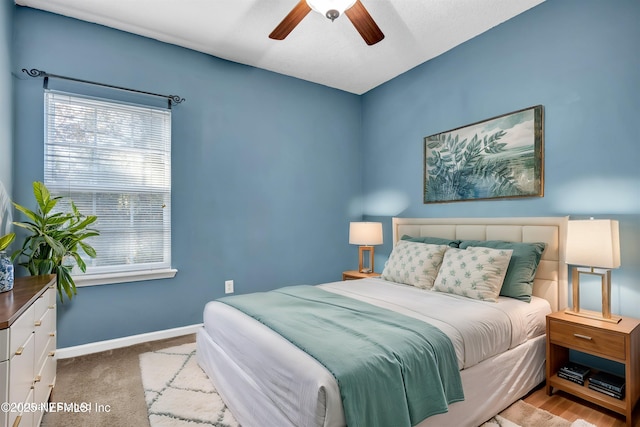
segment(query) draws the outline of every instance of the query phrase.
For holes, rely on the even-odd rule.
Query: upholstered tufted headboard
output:
[[[413,237],[437,237],[450,239],[471,240],[502,240],[514,242],[543,242],[547,244],[535,276],[533,294],[550,302],[553,311],[566,308],[568,304],[568,270],[565,260],[565,248],[566,232],[568,217],[509,217],[505,218],[392,218],[394,244],[404,235],[409,235]]]

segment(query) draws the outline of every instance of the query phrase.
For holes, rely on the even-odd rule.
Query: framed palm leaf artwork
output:
[[[525,197],[542,197],[544,192],[543,119],[543,107],[538,105],[430,136],[424,138],[424,203],[438,203],[473,200]]]

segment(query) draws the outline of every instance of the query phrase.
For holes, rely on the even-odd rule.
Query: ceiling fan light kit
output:
[[[311,9],[321,14],[329,19],[333,21],[337,18],[344,13],[344,11],[350,8],[355,4],[355,0],[306,0],[307,4],[311,7]]]
[[[311,10],[315,11],[322,14],[333,21],[344,13],[352,23],[367,45],[373,45],[384,39],[384,35],[376,23],[363,5],[360,0],[300,0],[298,3],[272,32],[269,36],[271,39],[282,40],[288,36],[291,31],[298,25]]]

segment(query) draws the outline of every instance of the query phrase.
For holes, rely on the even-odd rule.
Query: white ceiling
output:
[[[284,41],[276,41],[267,37],[299,0],[15,0],[16,4],[43,10],[111,27],[210,54],[218,57],[295,77],[357,94],[361,94],[539,4],[545,0],[361,0],[364,5],[385,35],[385,40],[368,47],[345,15],[333,22],[316,12],[309,13]]]

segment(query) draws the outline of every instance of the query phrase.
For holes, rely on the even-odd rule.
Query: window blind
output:
[[[84,255],[88,274],[109,273],[170,268],[171,264],[171,110],[123,103],[48,90],[45,93],[45,135],[44,182],[53,196],[65,196],[59,203],[73,201],[82,214],[95,214],[98,218],[94,226],[101,234],[86,241],[96,249],[97,256],[94,260]]]

